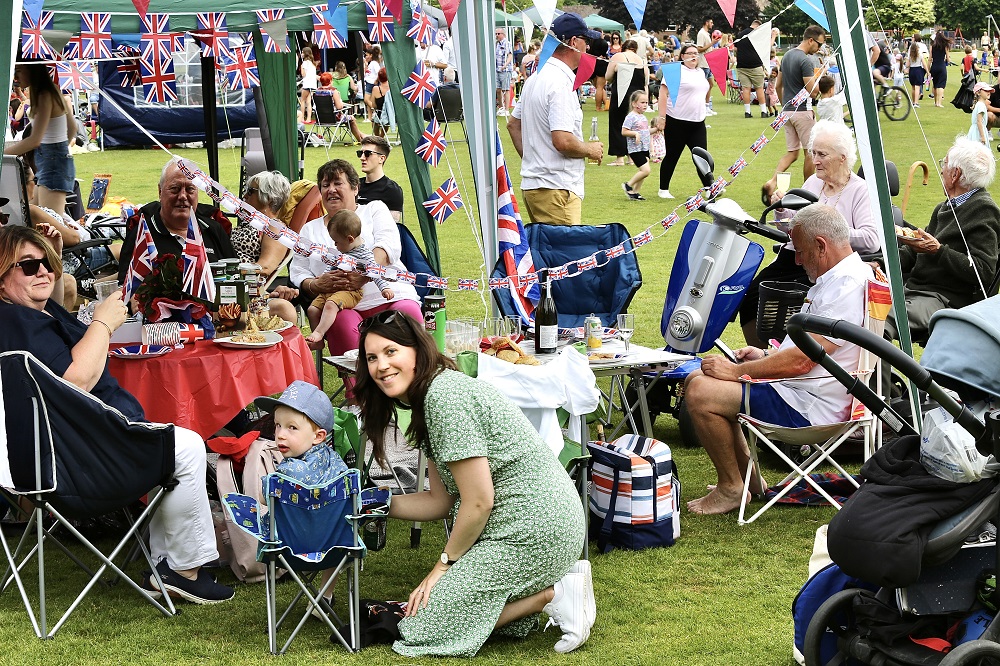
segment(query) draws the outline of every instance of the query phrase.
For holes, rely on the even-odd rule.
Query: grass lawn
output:
[[[536,633],[523,642],[488,642],[478,657],[484,663],[595,664],[792,665],[790,604],[805,578],[814,532],[833,516],[833,509],[776,508],[749,527],[737,527],[735,516],[696,516],[683,512],[682,537],[673,548],[592,556],[599,614],[590,640],[581,650],[563,657],[552,650],[557,633]],[[0,663],[20,664],[133,663],[274,663],[266,651],[263,586],[238,587],[236,601],[216,607],[185,607],[179,617],[164,619],[119,587],[93,592],[53,642],[34,639],[16,594],[9,590],[0,607],[0,638],[5,646]],[[898,165],[904,189],[910,164],[920,160],[933,167],[927,187],[915,178],[906,209],[906,220],[925,227],[933,206],[943,198],[933,168],[957,135],[967,132],[970,116],[949,106],[938,110],[929,98],[904,123],[880,119],[887,158]],[[710,118],[709,145],[720,174],[743,153],[750,164],[726,193],[753,215],[760,214],[759,185],[769,177],[785,146],[782,133],[754,159],[749,147],[763,129],[772,134],[763,118],[744,119],[742,104],[730,104],[716,91],[715,108],[720,114]],[[670,203],[656,198],[657,167],[644,187],[645,202],[629,202],[619,185],[631,176],[631,167],[587,166],[584,223],[622,222],[634,234],[659,221],[698,184],[686,152],[670,189],[680,199]],[[444,534],[439,525],[426,525],[420,549],[409,549],[406,525],[393,524],[387,549],[366,559],[363,597],[403,600],[440,554]],[[438,228],[445,276],[480,277],[492,268],[483,265],[476,242],[472,174],[466,145],[459,143],[431,176],[435,187],[453,172],[468,206]],[[160,169],[167,157],[160,151],[135,149],[77,155],[77,173],[86,183],[92,173],[114,173],[110,193],[141,203],[155,198]],[[650,346],[662,345],[659,324],[667,282],[680,231],[680,226],[637,251],[645,282],[629,309],[637,315],[636,342]],[[319,623],[312,621],[284,659],[289,663],[385,664],[402,661],[387,646],[374,647],[355,657],[328,643]],[[715,476],[704,452],[681,447],[675,420],[662,415],[655,424],[655,436],[673,446],[686,501],[702,495]],[[84,579],[56,556],[51,588],[61,609],[69,602],[63,591],[79,589]],[[484,316],[488,304],[480,294],[450,291],[447,309],[456,316]],[[237,189],[239,150],[221,153],[222,184]],[[412,206],[403,159],[394,152],[386,172],[402,185]],[[306,175],[310,177],[327,157],[323,148],[307,148]],[[519,160],[503,130],[506,159],[518,186]],[[584,130],[596,114],[604,138],[607,134],[607,113],[594,114],[592,101],[585,108]],[[957,67],[949,70],[948,101],[953,96],[960,78]],[[178,150],[179,154],[205,165],[203,150]],[[731,346],[742,346],[738,329],[731,326],[724,337]],[[329,154],[356,162],[352,148],[336,147]],[[801,185],[801,160],[792,166],[793,186]],[[775,481],[782,475],[773,467],[768,477]],[[414,220],[412,207],[405,218]]]

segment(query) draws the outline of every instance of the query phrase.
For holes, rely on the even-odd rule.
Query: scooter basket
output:
[[[803,284],[793,282],[765,281],[759,284],[759,299],[757,317],[757,334],[759,339],[765,343],[772,339],[782,340],[785,336],[785,331],[788,319],[793,315],[799,312],[804,302],[807,290]]]
[[[929,326],[930,335],[920,362],[942,386],[956,391],[965,400],[976,400],[984,394],[1000,397],[1000,296],[995,296],[960,309],[941,309],[932,316]]]

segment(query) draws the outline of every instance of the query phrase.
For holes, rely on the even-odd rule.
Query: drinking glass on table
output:
[[[634,314],[625,313],[618,315],[617,322],[618,334],[624,342],[625,346],[625,354],[629,354],[629,341],[634,332]]]
[[[505,316],[504,319],[506,323],[506,334],[516,343],[521,336],[521,318],[518,316]]]

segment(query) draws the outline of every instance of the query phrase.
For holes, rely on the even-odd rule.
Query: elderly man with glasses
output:
[[[395,221],[400,222],[402,218],[403,200],[403,191],[399,184],[386,176],[383,167],[390,153],[391,148],[388,142],[383,136],[369,135],[362,139],[360,149],[356,151],[360,162],[361,170],[365,175],[360,184],[358,203],[362,205],[374,201],[381,201],[385,203]]]

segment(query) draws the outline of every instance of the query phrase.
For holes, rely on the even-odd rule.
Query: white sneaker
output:
[[[707,111],[707,115],[711,116],[715,116],[718,115],[718,112],[716,112],[712,109],[710,107]]]
[[[569,572],[554,585],[554,598],[542,610],[551,618],[546,626],[557,625],[564,634],[553,647],[558,653],[568,653],[585,643],[589,637],[590,627],[587,618],[585,596],[586,576],[580,573]]]
[[[670,190],[659,189],[658,194],[659,198],[666,199],[672,199],[676,198],[668,191]]]
[[[504,108],[502,108],[498,110],[496,115],[500,117],[504,117],[508,116],[508,111]]]
[[[585,615],[588,623],[591,629],[596,621],[596,605],[593,584],[591,564],[589,560],[578,560],[571,569],[569,573],[575,573],[583,575],[585,579],[584,597],[585,605]]]

